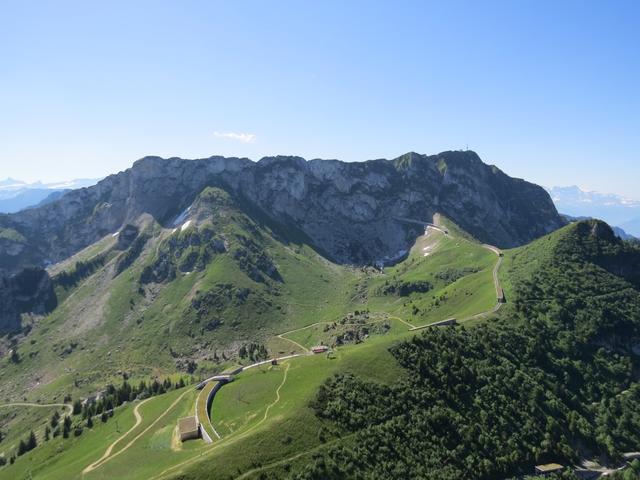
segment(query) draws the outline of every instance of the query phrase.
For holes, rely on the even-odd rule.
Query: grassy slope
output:
[[[0,375],[9,381],[0,386],[0,398],[9,401],[24,393],[29,400],[60,400],[66,390],[82,395],[90,393],[112,379],[117,380],[117,371],[127,371],[143,375],[170,373],[176,369],[170,350],[183,354],[191,354],[195,348],[223,351],[237,340],[264,340],[281,331],[308,323],[319,318],[331,318],[344,308],[344,299],[356,277],[356,272],[329,263],[304,244],[284,245],[274,240],[265,231],[267,252],[273,257],[284,280],[275,296],[270,286],[250,279],[229,255],[218,255],[203,271],[177,275],[176,279],[145,297],[139,293],[138,280],[144,267],[153,261],[160,242],[169,235],[171,231],[161,231],[155,226],[156,237],[147,246],[137,261],[121,274],[111,280],[118,258],[114,259],[70,291],[64,302],[50,315],[39,320],[26,341],[18,347],[23,362],[16,366],[6,361],[0,362]],[[238,288],[247,288],[269,300],[272,304],[265,310],[258,304],[230,305],[223,313],[224,323],[212,332],[204,331],[189,319],[185,320],[185,312],[196,291],[205,292],[221,283],[231,283]],[[239,224],[230,224],[231,233],[251,235]],[[224,369],[224,363],[213,368]],[[78,380],[78,386],[73,386],[74,379]]]
[[[471,240],[434,233],[427,242],[436,241],[433,251],[426,258],[420,249],[413,249],[408,259],[386,270],[383,275],[338,266],[327,261],[303,243],[283,243],[276,241],[267,227],[262,226],[266,249],[274,261],[283,279],[278,295],[269,297],[273,307],[266,311],[252,311],[244,306],[233,306],[224,314],[230,319],[212,333],[203,335],[183,320],[183,313],[195,291],[206,291],[222,281],[263,293],[268,292],[269,286],[251,280],[228,255],[219,255],[201,272],[182,274],[159,291],[152,302],[140,295],[136,286],[141,270],[153,261],[158,243],[168,232],[163,233],[149,244],[137,262],[113,280],[102,320],[70,355],[60,360],[58,352],[44,349],[37,355],[48,360],[54,381],[30,393],[28,397],[52,400],[69,388],[74,375],[65,371],[82,372],[85,393],[115,376],[119,369],[132,370],[140,375],[171,371],[170,350],[188,349],[194,341],[211,350],[236,339],[264,339],[273,353],[296,351],[297,346],[273,335],[319,322],[334,322],[353,310],[367,308],[372,312],[386,313],[420,325],[452,316],[460,318],[491,308],[495,302],[491,273],[496,256]],[[187,443],[184,452],[167,452],[159,447],[168,445],[169,424],[183,414],[192,413],[193,403],[181,401],[182,414],[172,413],[133,448],[90,474],[123,476],[122,465],[136,465],[136,459],[157,447],[167,458],[153,462],[148,470],[129,469],[123,478],[146,478],[195,455],[207,452],[204,465],[220,457],[228,467],[218,469],[220,477],[247,470],[320,445],[317,433],[320,425],[307,406],[318,387],[328,376],[340,371],[351,371],[368,378],[391,383],[400,372],[386,350],[389,345],[410,335],[405,324],[391,317],[391,330],[385,335],[370,337],[364,344],[341,347],[336,359],[330,360],[322,355],[291,360],[287,380],[281,387],[281,400],[270,408],[265,419],[266,406],[273,402],[285,366],[266,374],[257,370],[243,373],[236,382],[223,388],[214,402],[214,421],[225,439],[211,448],[197,442]],[[81,300],[93,294],[107,265],[82,283],[53,314],[43,320],[33,334],[35,345],[23,347],[25,354],[47,336],[55,339]],[[412,294],[407,298],[379,295],[378,290],[387,278],[405,281],[428,279],[435,288],[426,294]],[[77,454],[64,448],[56,462],[74,467],[51,467],[51,472],[63,472],[73,479],[72,471],[82,463],[72,461]],[[313,327],[287,336],[309,347],[322,338],[321,328]],[[441,271],[470,267],[479,270],[448,285],[435,276]],[[15,466],[0,471],[0,479],[6,472],[21,471],[28,458],[45,455],[50,446],[46,445],[18,460]],[[197,478],[207,469],[194,462],[176,470],[190,472]],[[31,366],[27,361],[11,374],[25,376]],[[133,422],[131,410],[127,407],[117,413]],[[90,448],[102,451],[108,444],[107,440]],[[282,445],[271,451],[263,449],[265,444]],[[260,389],[248,381],[260,377]],[[211,366],[221,371],[225,363]],[[416,316],[412,314],[414,305],[420,310]],[[157,400],[157,405],[168,405],[165,400]],[[128,347],[119,351],[126,338]],[[107,426],[98,425],[93,429],[111,428]],[[4,364],[4,371],[15,367]],[[434,296],[439,299],[439,305],[434,305]]]
[[[328,359],[323,355],[292,360],[291,365],[302,369],[299,379],[292,375],[293,367],[280,392],[283,398],[295,387],[295,397],[270,411],[271,417],[264,421],[264,410],[275,399],[275,391],[283,374],[281,366],[241,374],[238,381],[224,387],[214,401],[213,423],[228,436],[200,462],[189,463],[167,473],[185,476],[180,478],[223,478],[243,472],[247,478],[256,477],[265,469],[282,469],[291,463],[307,461],[305,452],[312,452],[331,442],[333,437],[329,432],[321,442],[318,432],[327,427],[312,414],[308,406],[320,384],[331,375],[340,372],[352,372],[363,378],[388,383],[395,381],[403,372],[393,360],[387,350],[390,345],[412,335],[404,324],[392,319],[392,328],[387,335],[371,337],[363,344],[343,346],[338,351],[336,359]],[[425,258],[415,249],[408,259],[387,271],[384,276],[370,276],[366,278],[367,292],[375,292],[385,278],[395,276],[403,280],[431,278],[439,295],[444,291],[454,292],[443,304],[455,298],[454,305],[434,309],[433,316],[448,311],[463,311],[462,317],[491,308],[496,302],[490,271],[495,263],[495,255],[474,242],[440,236],[437,249]],[[407,310],[398,307],[399,300],[368,296],[369,304],[352,303],[352,307],[403,314],[412,321],[416,321]],[[322,339],[324,324],[291,332],[285,336],[308,347]],[[448,287],[434,277],[442,269],[462,268],[475,266],[479,272],[463,278]],[[479,277],[487,291],[470,300],[470,295],[458,296],[456,290],[469,288]],[[227,441],[229,446],[239,443],[236,455],[223,447]],[[412,295],[412,301],[419,302],[421,295]],[[460,306],[464,297],[470,305]],[[280,408],[287,415],[279,419]],[[223,459],[232,467],[221,466]],[[243,432],[251,431],[252,435],[243,437]],[[216,464],[215,472],[210,469],[211,464]]]
[[[140,295],[138,280],[144,267],[152,262],[161,243],[171,232],[154,225],[149,230],[155,235],[131,267],[111,280],[119,257],[111,258],[106,265],[65,293],[64,300],[54,312],[38,321],[26,341],[19,345],[21,361],[17,366],[6,359],[0,363],[0,402],[23,400],[38,402],[60,402],[67,392],[77,397],[94,393],[110,382],[120,383],[120,371],[128,371],[135,380],[152,375],[168,375],[176,370],[170,351],[190,353],[194,345],[212,354],[239,340],[268,340],[278,331],[305,324],[312,320],[332,317],[344,308],[344,299],[356,277],[356,272],[330,263],[303,243],[285,245],[271,238],[270,231],[264,230],[266,249],[274,259],[284,280],[278,296],[272,296],[268,286],[250,279],[229,255],[219,255],[201,272],[182,274],[148,298]],[[239,288],[248,288],[268,296],[273,304],[266,312],[253,305],[232,305],[224,313],[227,321],[215,331],[203,333],[184,322],[184,312],[196,290],[205,291],[220,283],[230,283]],[[44,412],[14,409],[10,411],[15,418],[4,417],[0,428],[7,436],[2,446],[7,458],[30,428],[42,429],[48,415]],[[55,272],[72,270],[77,260],[85,261],[112,246],[115,240],[109,236],[77,255],[75,261],[62,264]],[[275,338],[267,343],[274,355],[283,348],[296,351],[295,344]],[[243,217],[241,222],[229,223],[228,232],[252,236],[244,227],[252,221]],[[206,358],[198,362],[210,371],[223,370],[230,361],[208,362]]]
[[[506,252],[504,266],[500,273],[509,298],[518,302],[523,316],[512,318],[523,323],[506,331],[516,332],[523,327],[522,337],[537,343],[540,351],[549,356],[546,360],[533,359],[522,370],[539,368],[557,375],[542,388],[548,388],[547,399],[558,393],[558,384],[571,391],[562,395],[569,408],[569,417],[573,421],[582,413],[588,420],[583,422],[584,430],[572,426],[571,435],[583,435],[593,440],[596,427],[598,443],[613,455],[622,451],[637,450],[637,416],[620,407],[623,397],[630,398],[637,390],[638,356],[631,353],[630,345],[637,345],[640,331],[638,327],[638,262],[640,252],[611,239],[604,226],[592,222],[568,226],[529,245]],[[495,434],[503,439],[513,433],[513,448],[494,450],[489,456],[489,465],[500,462],[499,455],[514,453],[519,448],[533,450],[533,455],[519,466],[529,469],[537,453],[550,446],[540,438],[528,445],[518,444],[527,428],[519,423],[524,416],[525,407],[519,413],[516,406],[515,416],[506,421],[498,415],[487,415],[491,427],[502,424]],[[486,385],[488,377],[482,376],[480,384],[485,392],[490,392],[488,405],[499,405],[498,399],[508,398],[518,389],[505,387],[505,379],[517,377],[499,375],[495,383]],[[547,422],[547,433],[554,429],[554,421],[567,427],[567,407],[560,408],[561,402],[549,402],[553,407],[540,424]],[[527,342],[521,341],[509,348],[507,343],[497,342],[507,355],[535,352],[537,347],[525,346]],[[564,459],[574,448],[582,454],[590,455],[586,440],[546,457]],[[357,458],[340,457],[344,465],[368,461],[361,456]],[[458,346],[460,352],[467,352],[471,342],[464,342]],[[532,399],[509,404],[530,407]],[[283,476],[287,473],[281,464],[273,467]],[[443,361],[443,371],[450,375],[447,362]],[[494,359],[487,355],[478,357],[493,363]],[[516,313],[508,306],[501,314]],[[470,397],[480,405],[479,395]],[[629,433],[635,432],[635,441],[629,439]],[[542,382],[537,378],[534,383],[537,388]],[[474,458],[472,465],[479,466],[480,462]],[[454,457],[445,452],[444,460]],[[500,325],[492,331],[500,333]],[[533,391],[525,388],[525,396]],[[553,447],[562,443],[551,441]],[[379,451],[389,451],[385,445]],[[491,330],[477,329],[477,333]],[[455,358],[465,357],[459,353]]]
[[[190,407],[193,403],[196,392],[189,387],[152,398],[139,408],[143,421],[133,430],[113,449],[112,454],[118,454],[112,461],[108,461],[104,465],[82,477],[81,472],[86,466],[99,459],[110,444],[134,426],[133,409],[139,402],[119,408],[113,417],[105,424],[96,419],[93,429],[85,429],[81,437],[67,439],[57,438],[42,444],[33,451],[18,459],[14,465],[0,470],[0,478],[26,478],[30,475],[34,478],[60,479],[87,478],[127,478],[128,473],[134,467],[140,467],[140,451],[156,465],[161,465],[162,459],[170,452],[180,458],[180,455],[188,454],[188,450],[178,452],[171,450],[171,437],[178,418],[192,413]],[[144,431],[181,395],[187,392],[183,400],[135,443],[121,454],[116,453],[125,448],[128,443]],[[113,471],[117,473],[102,473]]]
[[[368,309],[372,310],[382,310],[409,320],[416,325],[424,325],[455,316],[460,320],[480,312],[488,310],[495,304],[495,290],[492,283],[492,270],[496,260],[496,255],[475,242],[459,237],[446,236],[439,232],[432,232],[438,247],[426,256],[421,249],[413,249],[406,261],[385,270],[385,275],[370,280]],[[387,280],[394,281],[409,282],[419,280],[427,280],[433,285],[433,289],[425,294],[416,293],[404,298],[383,296],[376,292]],[[478,269],[476,273],[467,274],[453,283],[437,278],[440,272],[459,270],[466,268]]]
[[[406,332],[402,335],[376,337],[363,344],[345,346],[338,350],[336,358],[330,360],[324,355],[309,356],[287,361],[290,365],[285,384],[281,383],[287,364],[282,364],[274,369],[266,367],[261,371],[251,371],[241,374],[237,381],[224,387],[214,401],[213,418],[216,426],[230,433],[203,457],[180,466],[166,473],[181,478],[226,478],[250,471],[322,446],[326,442],[332,441],[333,435],[327,431],[324,443],[320,437],[320,432],[327,429],[326,424],[318,419],[309,407],[309,403],[314,397],[318,387],[328,377],[339,372],[351,372],[362,377],[385,383],[391,383],[404,373],[393,360],[387,350],[389,346],[410,334]],[[276,390],[280,386],[280,401],[276,403]],[[270,406],[266,419],[265,411]],[[217,465],[214,471],[210,465]]]

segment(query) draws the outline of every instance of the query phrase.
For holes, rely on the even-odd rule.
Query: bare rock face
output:
[[[349,163],[332,160],[305,160],[299,157],[267,157],[255,163],[247,159],[216,157],[196,160],[170,159],[147,157],[138,161],[128,170],[106,178],[95,186],[72,191],[50,204],[10,215],[0,215],[0,273],[12,274],[29,265],[41,266],[64,259],[109,233],[113,233],[128,225],[125,234],[131,233],[141,215],[151,216],[162,225],[171,226],[177,217],[189,207],[204,188],[214,186],[223,189],[255,211],[260,211],[285,228],[289,226],[305,233],[316,248],[335,261],[349,263],[365,263],[406,250],[420,228],[397,221],[398,216],[429,222],[435,212],[447,216],[482,241],[504,247],[521,245],[564,225],[547,193],[540,187],[508,176],[495,167],[484,164],[474,152],[455,151],[429,156],[410,153],[396,159]],[[2,237],[2,231],[16,232]]]
[[[0,278],[0,334],[15,332],[21,326],[21,314],[26,312],[38,314],[48,313],[56,307],[57,302],[50,277],[45,270],[38,268],[27,268],[10,278]]]

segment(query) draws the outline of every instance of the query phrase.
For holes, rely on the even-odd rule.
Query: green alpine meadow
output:
[[[321,0],[184,0],[88,1],[0,0],[0,480],[640,480],[640,27],[640,2],[576,0]]]
[[[0,218],[6,240],[25,247],[5,268],[0,404],[2,463],[0,478],[90,479],[95,478],[170,479],[513,478],[534,474],[536,466],[551,466],[554,475],[570,479],[581,472],[604,473],[628,462],[633,473],[640,437],[640,385],[637,378],[640,341],[640,246],[620,239],[606,223],[595,219],[568,223],[557,214],[544,190],[528,183],[524,194],[517,181],[480,162],[473,152],[447,152],[434,156],[407,155],[392,161],[365,163],[348,191],[338,191],[339,179],[317,174],[328,164],[280,157],[242,165],[248,178],[260,177],[261,190],[226,177],[224,169],[206,179],[191,177],[174,187],[183,201],[158,212],[152,200],[166,182],[154,170],[170,168],[219,170],[220,158],[199,161],[150,159],[85,191],[72,191],[54,203]],[[461,190],[476,171],[502,182],[495,198],[509,206],[541,203],[537,227],[487,219],[482,225],[461,216],[457,202],[446,203],[447,188],[440,192],[442,212],[427,204],[433,193],[425,191],[408,204],[402,192],[426,172],[436,171],[442,182],[454,165]],[[144,182],[147,190],[119,204],[117,183],[124,175]],[[124,225],[97,238],[85,225],[121,215]],[[49,252],[50,264],[38,266],[32,260],[66,236],[79,244],[68,257],[68,241]],[[56,224],[28,223],[51,211],[57,211]],[[43,242],[43,229],[60,233]],[[384,181],[370,176],[369,170],[390,176]],[[377,258],[364,246],[373,243]]]

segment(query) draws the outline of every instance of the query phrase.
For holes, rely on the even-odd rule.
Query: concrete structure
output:
[[[457,325],[457,321],[455,318],[452,318],[440,321],[438,321],[430,324],[428,325],[432,327],[445,326],[453,326]]]
[[[191,439],[196,439],[200,437],[200,431],[198,422],[195,416],[190,416],[178,420],[178,426],[180,438],[182,442]]]
[[[224,383],[228,383],[234,380],[234,376],[231,374],[220,374],[222,375],[217,375],[209,378],[208,380],[207,378],[207,382],[212,381],[216,381]]]
[[[564,470],[564,468],[562,465],[555,463],[551,463],[545,464],[535,466],[535,474],[542,476],[550,475],[556,473],[558,473]]]

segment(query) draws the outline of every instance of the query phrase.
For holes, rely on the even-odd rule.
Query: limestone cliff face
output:
[[[11,274],[29,265],[40,266],[63,259],[107,234],[116,232],[128,224],[134,224],[141,215],[151,216],[162,225],[169,226],[189,207],[206,186],[220,187],[281,225],[294,227],[304,232],[315,246],[332,259],[340,262],[363,263],[390,255],[407,248],[420,228],[398,221],[397,216],[427,221],[437,212],[447,216],[482,241],[505,247],[522,244],[560,227],[563,223],[547,193],[540,187],[508,176],[495,167],[484,164],[473,151],[455,151],[429,156],[410,153],[393,160],[376,160],[358,163],[347,163],[334,160],[305,160],[298,157],[267,157],[255,163],[247,159],[216,157],[196,160],[145,158],[136,162],[131,169],[106,178],[95,186],[72,191],[53,203],[14,214],[0,216],[0,271]],[[16,233],[3,236],[2,231]]]

